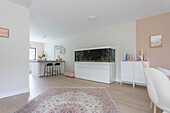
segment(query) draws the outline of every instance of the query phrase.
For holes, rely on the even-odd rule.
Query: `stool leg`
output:
[[[49,66],[47,66],[47,78],[49,74]]]
[[[61,67],[60,66],[62,65],[59,65],[60,74],[61,76]]]
[[[52,65],[52,75],[54,75],[53,69],[54,71],[53,67],[54,68]]]
[[[57,66],[55,66],[55,75],[57,75],[57,71],[56,73],[57,69]]]
[[[53,74],[53,65],[52,67],[52,76]]]
[[[52,69],[50,65],[50,74],[52,77]]]
[[[44,75],[45,77],[46,68],[46,64],[44,67]]]
[[[51,66],[51,70],[50,70],[52,77],[53,75],[53,66]]]
[[[49,66],[49,74],[51,77],[51,66]]]
[[[58,74],[58,64],[57,66],[57,76]]]
[[[60,64],[58,67],[58,72],[60,75]]]

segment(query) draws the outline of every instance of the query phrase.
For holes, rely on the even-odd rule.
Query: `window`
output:
[[[34,48],[30,47],[29,50],[29,60],[36,60],[36,48]]]

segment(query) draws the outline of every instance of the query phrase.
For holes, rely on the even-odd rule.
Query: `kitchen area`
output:
[[[30,42],[29,49],[29,70],[30,74],[35,77],[52,76],[63,74],[64,74],[64,66],[65,62],[61,56],[60,58],[61,54],[65,54],[65,48],[63,46],[59,46],[59,45],[54,46],[54,58],[52,59],[48,59],[47,55],[44,51],[44,43],[36,42]]]

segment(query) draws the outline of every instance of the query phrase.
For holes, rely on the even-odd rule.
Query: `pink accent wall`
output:
[[[139,20],[136,21],[136,44],[137,52],[143,48],[145,52],[146,50],[152,67],[160,67],[168,69],[170,69],[170,12],[168,13],[162,14],[160,15],[147,18]],[[162,34],[163,38],[163,47],[159,48],[150,48],[149,42],[149,38],[151,35],[155,35],[156,34]]]

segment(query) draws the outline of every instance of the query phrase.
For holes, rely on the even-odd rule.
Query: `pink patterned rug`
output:
[[[46,91],[35,98],[28,103],[20,109],[14,113],[120,113],[120,111],[116,104],[108,92],[106,88],[53,88],[46,90]]]

